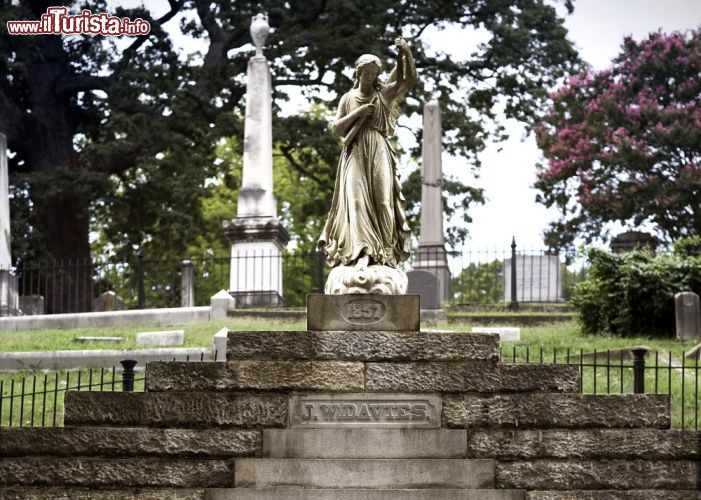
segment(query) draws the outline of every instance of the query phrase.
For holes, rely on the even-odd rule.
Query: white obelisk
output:
[[[5,135],[0,133],[0,316],[16,315],[18,311],[17,281],[15,276],[11,272],[12,263],[11,254],[11,240],[9,194],[9,177],[7,159],[7,141]]]
[[[224,231],[231,244],[231,260],[229,292],[236,300],[238,306],[255,305],[283,306],[282,289],[282,266],[281,251],[289,240],[289,234],[277,218],[276,200],[273,193],[271,82],[269,65],[261,50],[269,33],[268,18],[266,14],[259,14],[252,18],[251,33],[256,49],[256,55],[248,61],[242,186],[239,192],[236,218],[224,222]]]

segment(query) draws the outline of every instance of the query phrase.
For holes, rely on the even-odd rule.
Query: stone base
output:
[[[399,269],[377,264],[368,266],[365,270],[356,270],[354,266],[338,266],[332,269],[327,279],[325,290],[325,294],[384,294],[401,295],[407,292],[408,280],[406,274]]]
[[[420,327],[420,314],[419,295],[398,295],[364,294],[334,295],[310,294],[307,297],[307,329],[314,331],[352,331],[356,330],[375,331],[418,331]]]
[[[271,290],[267,291],[229,291],[229,294],[235,299],[237,308],[254,307],[284,307],[286,303],[281,295],[276,290]]]

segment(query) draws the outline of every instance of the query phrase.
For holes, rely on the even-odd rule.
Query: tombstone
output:
[[[699,301],[699,297],[696,293],[690,292],[683,292],[675,294],[676,339],[682,341],[701,340],[701,321]]]
[[[615,236],[612,240],[610,245],[612,253],[623,253],[632,251],[638,249],[648,249],[654,253],[657,247],[658,241],[655,237],[648,233],[637,231],[628,231]]]
[[[93,302],[93,312],[120,311],[124,309],[124,303],[122,299],[113,291],[107,291],[102,294],[96,299]]]
[[[441,307],[439,287],[440,289],[440,283],[438,277],[429,271],[423,270],[412,270],[407,273],[408,285],[406,294],[416,294],[420,295],[420,309],[425,310],[440,309]]]
[[[471,329],[471,333],[490,334],[498,334],[500,338],[500,341],[507,341],[520,342],[520,327],[474,327]]]
[[[210,298],[210,320],[214,321],[217,320],[224,319],[228,316],[228,312],[234,310],[236,306],[236,300],[232,297],[230,293],[225,290],[221,290]]]
[[[561,270],[562,265],[557,255],[528,255],[526,256],[517,256],[515,261],[516,269],[516,282],[517,302],[555,302],[564,300],[563,285]],[[511,301],[511,258],[503,260],[503,289],[505,302]]]
[[[181,307],[194,307],[195,303],[194,286],[194,268],[193,263],[189,260],[183,260],[182,263],[181,286]]]
[[[19,307],[23,315],[41,315],[45,314],[45,310],[44,297],[40,295],[27,295],[19,297]]]
[[[170,331],[139,332],[136,336],[136,345],[142,345],[146,344],[151,345],[167,346],[184,345],[185,334],[184,330],[174,330]]]
[[[425,104],[424,109],[421,175],[422,186],[421,195],[421,221],[418,254],[413,265],[413,269],[430,271],[438,280],[438,303],[441,304],[449,298],[450,274],[446,256],[443,227],[442,164],[441,160],[442,146],[442,131],[440,107],[438,101],[432,100]],[[422,298],[422,309],[429,309],[424,307]]]
[[[9,202],[9,184],[7,158],[7,141],[4,135],[0,133],[0,316],[13,316],[19,314],[19,308],[17,278],[12,272],[11,251],[10,215]]]
[[[256,55],[248,61],[242,184],[238,197],[237,217],[223,223],[224,232],[231,245],[231,259],[229,291],[239,306],[284,306],[281,252],[291,237],[277,217],[277,207],[273,189],[272,146],[271,76],[269,66],[262,50],[269,31],[267,15],[259,14],[252,19],[251,34],[256,46]]]

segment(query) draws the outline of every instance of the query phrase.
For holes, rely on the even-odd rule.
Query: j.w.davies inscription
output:
[[[393,427],[436,428],[440,427],[441,400],[439,396],[433,395],[401,394],[324,394],[293,395],[290,399],[290,427],[309,427],[313,428],[324,427]]]

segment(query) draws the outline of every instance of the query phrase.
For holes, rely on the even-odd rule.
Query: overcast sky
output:
[[[522,247],[539,248],[542,244],[542,234],[548,222],[557,218],[557,214],[534,202],[537,191],[530,188],[535,180],[535,164],[539,161],[540,153],[532,137],[523,142],[518,127],[514,127],[512,140],[501,144],[502,151],[498,152],[496,147],[489,148],[483,156],[483,166],[478,184],[485,189],[488,202],[472,211],[473,224],[469,225],[471,236],[470,245],[506,247],[509,243],[513,234]],[[661,29],[666,32],[692,29],[701,24],[701,0],[576,0],[574,13],[566,18],[569,37],[576,45],[582,57],[596,69],[604,69],[618,53],[623,37],[631,34],[636,40],[645,37],[649,32]],[[444,170],[454,172],[459,160],[443,156]]]

